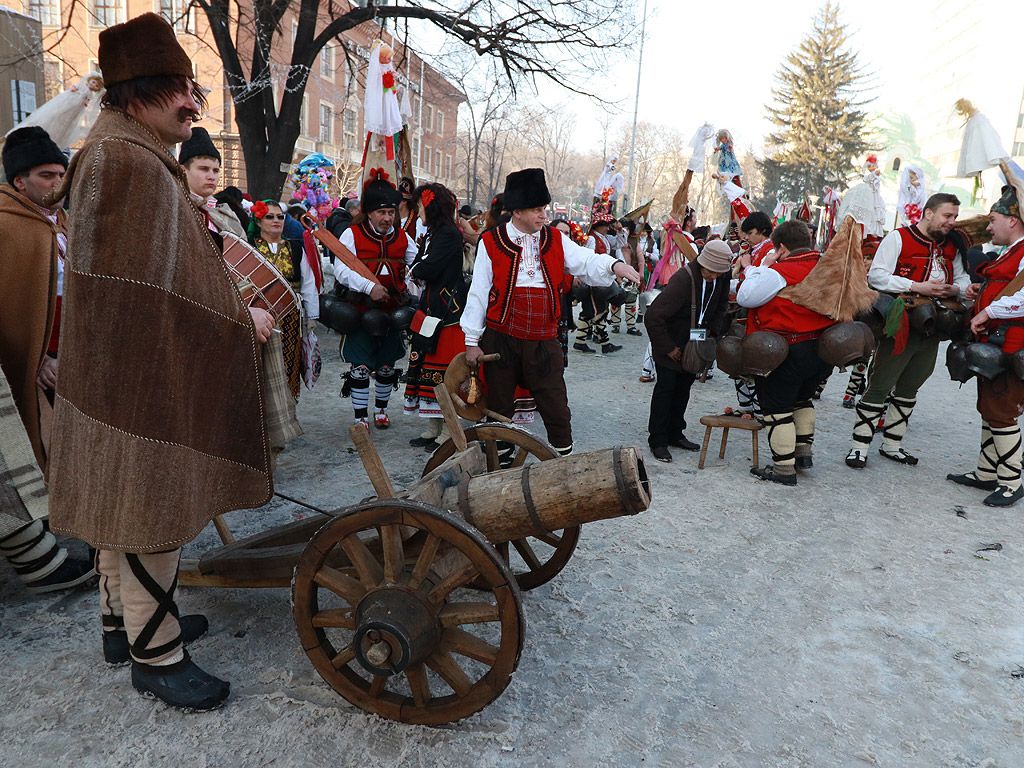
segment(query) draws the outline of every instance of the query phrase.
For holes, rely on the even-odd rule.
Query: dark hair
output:
[[[136,78],[109,86],[103,98],[103,103],[126,110],[133,106],[166,106],[172,99],[189,92],[201,109],[205,109],[207,105],[207,98],[200,86],[191,78],[183,75],[167,75]]]
[[[770,237],[773,229],[771,219],[765,212],[759,211],[755,211],[745,218],[740,226],[740,230],[745,233],[756,231],[760,234],[766,237]]]
[[[241,204],[242,197],[241,192],[237,187],[229,186],[212,196],[220,203],[226,205],[237,217],[243,229],[247,229],[250,217]]]
[[[781,223],[772,231],[771,240],[775,247],[784,246],[791,252],[802,249],[810,248],[812,243],[809,229],[806,223],[795,218]]]
[[[460,217],[468,218],[473,215],[473,211],[472,207],[465,203],[459,210]]]
[[[569,221],[567,219],[559,217],[548,222],[550,227],[555,227],[557,224],[562,223],[569,225]]]
[[[504,193],[500,192],[493,198],[485,220],[485,230],[492,229],[500,224],[508,222],[511,218],[510,213],[504,211]]]
[[[288,215],[297,220],[301,220],[301,217],[307,213],[307,209],[303,206],[298,204],[289,206],[286,211]]]
[[[691,220],[696,222],[696,210],[687,206],[684,215],[682,222],[680,222],[681,226],[685,226],[687,222]]]
[[[636,235],[637,222],[632,219],[623,219],[619,221],[628,231],[630,235]]]
[[[958,206],[961,204],[957,196],[950,193],[939,192],[931,195],[925,203],[924,210],[937,210],[941,205],[949,203]]]
[[[694,238],[696,240],[704,239],[705,240],[709,237],[710,233],[710,226],[706,225],[703,225],[694,229],[691,234]]]
[[[433,200],[428,204],[423,205],[426,221],[426,225],[429,232],[435,232],[443,226],[455,223],[455,217],[457,202],[455,195],[445,186],[437,182],[422,184],[414,190],[412,199],[413,203],[423,204],[422,195],[429,191],[433,196]]]

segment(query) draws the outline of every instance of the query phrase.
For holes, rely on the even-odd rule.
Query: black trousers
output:
[[[681,438],[686,427],[685,412],[690,395],[691,387],[697,375],[671,368],[655,363],[657,378],[651,400],[648,430],[649,434],[648,442],[650,447],[667,447],[670,443]]]
[[[797,403],[810,399],[814,394],[819,384],[831,374],[833,367],[821,360],[817,353],[817,338],[791,345],[786,359],[768,377],[755,377],[755,388],[762,411],[766,414],[775,414],[793,412]]]

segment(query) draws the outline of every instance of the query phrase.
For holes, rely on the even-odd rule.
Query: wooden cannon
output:
[[[378,497],[318,518],[298,521],[225,546],[182,566],[181,584],[240,587],[292,586],[294,617],[302,647],[321,676],[344,698],[364,710],[399,722],[445,724],[475,713],[502,694],[518,664],[526,632],[520,592],[551,579],[569,561],[583,523],[641,512],[650,504],[650,488],[643,460],[635,448],[618,447],[558,459],[552,447],[516,427],[491,423],[462,431],[446,389],[435,389],[453,438],[433,454],[420,480],[407,490],[395,491],[365,428],[356,424],[350,432]],[[502,469],[498,464],[499,443],[516,446],[512,466]],[[510,557],[513,551],[523,560],[517,569]],[[224,540],[231,537],[223,524],[217,528]]]

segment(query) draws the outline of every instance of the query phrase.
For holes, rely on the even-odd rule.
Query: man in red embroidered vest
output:
[[[380,285],[354,272],[338,258],[333,265],[336,281],[354,292],[365,295],[350,301],[359,308],[365,322],[360,327],[346,335],[341,352],[343,359],[352,365],[341,393],[351,395],[356,422],[367,423],[371,371],[375,379],[375,402],[374,425],[381,430],[390,426],[387,410],[390,396],[398,381],[398,372],[394,366],[406,354],[400,333],[389,322],[375,328],[374,322],[382,317],[377,313],[366,315],[369,309],[376,308],[391,314],[406,292],[405,275],[416,254],[416,243],[403,230],[394,226],[396,209],[401,199],[400,193],[381,171],[365,184],[361,204],[365,220],[346,229],[339,241],[361,260],[375,273]]]
[[[544,421],[549,442],[564,456],[572,452],[571,416],[563,374],[562,353],[557,337],[564,272],[578,276],[591,285],[610,285],[618,276],[639,284],[640,276],[633,268],[607,254],[599,254],[574,244],[569,237],[546,225],[545,208],[551,201],[542,169],[526,169],[507,176],[504,197],[505,209],[512,212],[511,221],[487,231],[480,239],[467,305],[460,322],[466,336],[467,362],[474,367],[484,353],[500,353],[501,360],[487,364],[484,370],[490,409],[509,417],[513,416],[515,389],[520,385],[530,390]]]
[[[1011,506],[1024,495],[1021,483],[1022,454],[1020,429],[1017,420],[1024,409],[1024,383],[1012,371],[1003,371],[991,380],[978,376],[977,409],[982,419],[982,438],[977,470],[960,475],[948,474],[947,480],[991,492],[983,501],[987,506]],[[970,285],[966,297],[976,299],[971,329],[981,341],[996,341],[997,330],[1005,338],[1001,346],[1005,353],[1011,354],[1024,348],[1024,289],[1007,293],[1005,289],[1024,267],[1024,222],[1021,217],[1017,195],[1013,187],[1007,186],[991,210],[989,227],[994,245],[1009,246],[996,258],[977,269],[986,282]]]
[[[958,246],[951,232],[959,210],[959,201],[953,194],[937,193],[928,198],[920,224],[893,230],[882,240],[870,266],[867,279],[872,288],[895,295],[904,294],[937,298],[956,299],[967,290],[971,280],[964,270]],[[879,454],[902,464],[917,465],[918,459],[903,449],[901,444],[917,399],[917,392],[933,372],[939,341],[935,336],[927,337],[911,327],[905,333],[905,346],[901,350],[902,334],[880,340],[866,390],[857,405],[852,447],[845,462],[851,468],[864,468],[877,420],[885,413],[883,441]]]
[[[751,309],[747,322],[747,334],[763,330],[772,331],[785,337],[790,347],[786,358],[769,376],[756,378],[755,387],[773,458],[773,466],[751,468],[751,473],[761,479],[787,485],[797,484],[796,470],[812,467],[811,449],[815,424],[815,414],[812,397],[818,386],[831,372],[831,367],[817,355],[818,336],[835,322],[831,319],[778,295],[780,291],[803,280],[817,264],[820,254],[812,249],[811,235],[805,223],[795,219],[781,223],[770,235],[775,251],[764,256],[760,266],[746,266],[736,302]]]

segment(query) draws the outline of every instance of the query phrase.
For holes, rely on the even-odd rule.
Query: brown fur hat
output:
[[[192,62],[177,40],[171,25],[159,15],[150,12],[104,30],[99,35],[98,61],[106,87],[138,78],[177,75],[192,78],[194,74]]]

